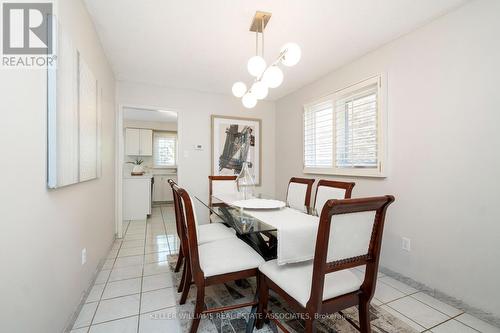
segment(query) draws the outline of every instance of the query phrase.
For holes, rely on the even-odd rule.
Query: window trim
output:
[[[387,110],[386,99],[387,93],[386,74],[380,74],[378,75],[369,77],[340,89],[334,91],[305,104],[303,108],[302,127],[302,147],[303,169],[303,174],[333,175],[346,176],[383,178],[387,177],[387,117]],[[305,113],[313,106],[328,101],[332,103],[334,110],[334,120],[335,118],[335,102],[346,95],[366,87],[374,84],[375,82],[378,86],[377,103],[377,116],[378,120],[377,127],[377,152],[378,168],[344,168],[335,166],[335,158],[336,144],[335,139],[332,145],[332,167],[325,168],[305,167],[305,155],[304,119]],[[335,122],[333,119],[332,124],[332,130],[335,134]]]
[[[153,130],[153,153],[152,158],[153,168],[156,169],[173,169],[177,168],[178,160],[178,134],[176,131],[164,130]],[[155,139],[155,133],[165,133],[172,134],[172,136],[175,136],[175,141],[174,160],[174,164],[170,165],[161,165],[161,166],[156,164],[156,160]]]

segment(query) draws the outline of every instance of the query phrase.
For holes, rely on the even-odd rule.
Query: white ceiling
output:
[[[136,108],[126,107],[124,109],[124,119],[131,120],[135,120],[153,122],[177,122],[177,115],[175,112],[166,110],[149,110]]]
[[[247,31],[256,10],[272,12],[272,17],[265,31],[265,57],[268,62],[273,61],[284,43],[294,41],[302,47],[302,60],[293,68],[284,68],[285,78],[281,87],[272,90],[268,99],[277,99],[323,76],[329,72],[457,7],[468,0],[292,0],[186,0],[178,1],[156,0],[141,1],[133,0],[85,0],[114,71],[118,80],[150,83],[171,87],[226,94],[230,94],[232,84],[237,81],[251,82],[251,77],[246,70],[246,61],[255,53],[255,34]]]

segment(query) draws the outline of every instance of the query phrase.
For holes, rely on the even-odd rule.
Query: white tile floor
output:
[[[173,210],[171,206],[153,207],[153,213],[147,221],[136,221],[124,222],[124,239],[116,240],[101,270],[73,327],[72,333],[127,333],[180,332],[179,322],[171,315],[176,311],[175,307],[178,296],[173,287],[172,276],[167,261],[167,256],[177,252],[179,242],[176,236]]]
[[[153,215],[146,221],[136,221],[124,222],[124,238],[115,242],[75,323],[71,333],[142,333],[165,332],[171,333],[180,332],[179,321],[173,315],[179,296],[173,288],[173,280],[167,261],[167,256],[177,252],[179,242],[176,236],[173,206],[153,207]],[[401,282],[383,274],[379,274],[375,296],[372,302],[389,312],[420,332],[447,333],[466,333],[471,332],[500,333],[500,328],[495,327]],[[357,274],[363,276],[363,270],[357,270]]]

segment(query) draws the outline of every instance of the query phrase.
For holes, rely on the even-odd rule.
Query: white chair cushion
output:
[[[207,243],[224,239],[232,238],[236,238],[234,229],[226,227],[226,226],[220,223],[212,223],[210,224],[198,225],[198,230],[197,234],[198,238],[198,243],[199,245]]]
[[[346,190],[345,189],[323,186],[319,186],[317,190],[315,201],[315,208],[319,216],[319,213],[320,215],[323,208],[323,207],[328,200],[333,199],[344,199]]]
[[[304,210],[306,193],[307,193],[307,184],[291,182],[288,187],[287,198],[288,207],[302,211]]]
[[[205,277],[207,277],[250,269],[257,268],[264,263],[264,259],[248,245],[236,237],[234,238],[226,239],[199,245],[199,252],[200,266],[204,273]]]
[[[278,265],[276,260],[272,260],[265,263],[259,267],[260,271],[299,303],[305,307],[310,297],[311,290],[313,265],[311,260],[305,263],[296,264]],[[325,275],[324,289],[323,296],[323,300],[329,299],[349,293],[358,290],[363,282],[350,270],[342,270]]]

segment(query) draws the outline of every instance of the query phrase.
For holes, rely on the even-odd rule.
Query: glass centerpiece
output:
[[[252,175],[249,170],[249,162],[243,162],[241,171],[236,180],[238,192],[244,200],[246,200],[254,197],[255,183]]]

